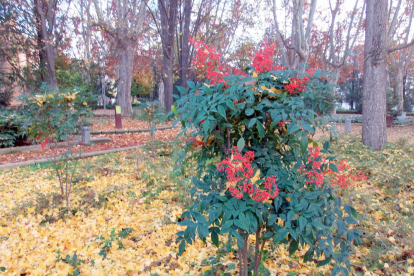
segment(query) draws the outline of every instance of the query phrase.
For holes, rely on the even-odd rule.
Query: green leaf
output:
[[[212,233],[211,231],[211,237],[213,244],[217,247],[219,247],[219,238],[217,233],[213,231]]]
[[[6,270],[6,268],[4,267],[0,267],[0,271],[3,272],[7,271]]]
[[[227,120],[226,112],[223,106],[221,105],[219,105],[218,108],[218,112],[223,118]]]
[[[279,242],[284,240],[286,237],[288,233],[288,229],[284,228],[279,229],[276,233],[275,232],[273,243],[275,244]]]
[[[231,264],[231,266],[230,264],[226,270],[226,272],[230,272],[231,270],[235,269],[235,264]]]
[[[344,208],[348,215],[353,217],[355,218],[357,217],[357,213],[355,209],[351,206],[347,204],[345,204]]]
[[[301,152],[304,155],[308,147],[308,138],[307,140],[306,136],[302,135],[304,136],[301,136],[300,144]]]
[[[295,212],[293,211],[289,211],[287,215],[287,222],[291,222],[295,217]]]
[[[296,122],[293,122],[289,124],[287,128],[287,133],[290,134],[299,130],[300,130],[300,128],[297,124]]]
[[[239,218],[234,221],[234,223],[235,225],[243,230],[248,232],[250,227],[250,224],[246,217],[243,213],[240,213],[239,216]]]
[[[237,239],[237,243],[240,249],[244,247],[244,243],[245,243],[243,238],[237,231],[233,230],[231,230],[231,235],[235,237]]]
[[[325,150],[329,150],[330,146],[330,145],[329,141],[326,141],[323,146],[324,151]]]
[[[186,244],[185,241],[186,240],[182,240],[179,246],[179,254],[180,256],[184,253]]]
[[[187,94],[187,90],[183,87],[179,86],[176,86],[176,87],[180,94]]]
[[[293,239],[292,239],[289,245],[289,255],[293,255],[297,250],[299,245],[298,241],[297,241]]]
[[[267,225],[269,226],[273,225],[277,220],[278,216],[274,214],[273,214],[268,218]]]
[[[205,120],[203,124],[201,125],[203,125],[203,129],[206,135],[208,134],[210,127],[210,122],[209,120]]]
[[[238,141],[237,144],[237,148],[239,152],[241,152],[245,146],[245,140],[242,136]]]
[[[339,173],[339,171],[336,165],[332,163],[329,163],[329,168],[333,171],[337,173]]]
[[[153,137],[154,131],[156,129],[156,125],[153,125],[151,128],[151,137]]]
[[[189,87],[189,88],[193,89],[197,88],[195,86],[195,83],[191,81],[188,81],[187,84]]]
[[[344,220],[346,222],[349,224],[358,224],[358,221],[355,219],[351,217],[345,217]]]
[[[257,123],[256,123],[259,135],[260,138],[264,138],[265,135],[264,128],[261,122],[257,121]]]
[[[177,116],[177,109],[175,105],[173,105],[172,104],[171,109],[176,116]]]
[[[221,229],[220,234],[228,233],[230,231],[230,227],[233,225],[234,221],[233,220],[229,220],[225,222]]]
[[[338,234],[340,235],[345,231],[347,227],[343,220],[338,220],[337,223]]]
[[[253,127],[257,120],[256,118],[252,118],[252,120],[251,118],[248,124],[248,128],[251,129]]]
[[[246,115],[249,116],[253,115],[254,111],[254,109],[248,108],[250,109],[246,109],[245,112]]]
[[[226,105],[230,108],[235,111],[236,110],[237,110],[234,104],[231,100],[226,100]]]
[[[352,231],[348,231],[347,236],[347,240],[350,242],[352,242],[354,239],[355,238],[354,231],[350,230]]]
[[[313,226],[316,228],[323,229],[327,228],[326,227],[325,225],[318,221],[312,221],[311,224]]]
[[[332,259],[332,256],[329,257],[324,260],[320,261],[318,261],[317,266],[318,267],[320,267],[326,265],[330,263]]]
[[[310,192],[311,191],[307,192],[306,192],[304,196],[305,196],[305,198],[310,200],[315,199],[322,193],[320,191],[316,191]]]
[[[331,272],[331,276],[334,276],[340,274],[338,273],[342,273],[342,276],[349,276],[348,270],[345,268],[341,266],[336,265],[336,267],[335,265]]]
[[[273,232],[267,232],[263,235],[263,239],[269,239],[273,236]]]
[[[307,220],[307,219],[302,216],[299,216],[298,218],[300,232],[301,230],[302,232],[305,227],[308,221]]]

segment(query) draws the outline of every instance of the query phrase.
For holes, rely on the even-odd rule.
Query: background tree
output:
[[[292,11],[290,15],[291,20],[290,33],[288,32],[282,33],[279,23],[276,0],[272,0],[272,8],[276,34],[276,39],[282,60],[282,64],[289,69],[299,69],[301,65],[305,64],[308,60],[310,49],[309,49],[313,20],[316,8],[316,0],[311,0],[310,5],[305,7],[304,0],[293,0],[291,4],[290,1],[286,1],[284,9],[287,9]],[[308,11],[308,15],[306,21],[303,15],[306,10]],[[305,28],[304,22],[307,22]]]
[[[134,53],[137,47],[138,39],[146,29],[145,21],[146,17],[146,7],[144,1],[129,1],[115,0],[108,3],[106,11],[101,8],[104,4],[94,0],[94,4],[97,20],[94,25],[100,27],[108,37],[112,45],[112,55],[116,57],[118,61],[118,68],[117,103],[121,106],[122,114],[129,117],[132,113],[132,105],[131,88],[133,69]]]
[[[364,89],[363,98],[363,113],[362,136],[363,144],[371,147],[375,150],[381,150],[386,142],[387,138],[385,119],[386,113],[387,65],[388,48],[387,45],[387,10],[388,0],[367,0],[366,16],[365,47],[364,77],[363,84]]]
[[[46,65],[48,76],[48,81],[49,85],[53,88],[57,88],[58,84],[57,83],[55,65],[55,55],[54,38],[56,22],[56,15],[58,7],[58,0],[34,0],[34,4],[36,21],[38,32],[39,56],[41,68],[42,69],[44,62]]]
[[[390,50],[389,58],[390,62],[390,73],[392,76],[393,82],[390,84],[394,87],[394,91],[397,101],[397,109],[399,112],[403,111],[404,101],[404,79],[414,53],[414,37],[411,31],[414,12],[414,1],[407,2],[402,5],[402,0],[398,0],[393,16],[390,9],[389,15],[390,23],[387,37],[389,45],[395,47]],[[409,37],[413,37],[410,43]],[[400,49],[405,46],[406,48]]]
[[[353,48],[359,36],[363,21],[363,14],[365,7],[365,2],[363,2],[362,8],[358,6],[358,0],[356,0],[354,5],[353,10],[344,15],[344,10],[343,1],[337,0],[334,6],[332,4],[329,0],[329,8],[331,16],[328,34],[328,43],[326,43],[328,50],[323,53],[329,53],[325,57],[330,73],[327,78],[329,84],[337,84],[340,76],[341,69],[344,65]],[[332,115],[336,113],[336,108],[334,104],[331,111]],[[335,98],[337,88],[333,88],[333,95],[335,100]],[[342,20],[338,19],[341,17],[345,18]]]

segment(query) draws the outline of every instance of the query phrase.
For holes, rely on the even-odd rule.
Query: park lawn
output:
[[[200,241],[189,246],[183,256],[177,256],[178,246],[175,242],[175,233],[183,229],[177,223],[183,210],[192,202],[187,192],[191,187],[189,178],[176,176],[173,172],[173,153],[179,144],[167,143],[154,148],[125,152],[80,160],[76,171],[71,203],[68,210],[64,203],[60,203],[58,181],[51,168],[36,168],[32,167],[0,172],[0,268],[4,268],[6,275],[78,275],[131,275],[201,275],[213,265],[223,271],[237,263],[234,254],[224,254],[222,249],[217,250],[211,243],[204,244]],[[340,159],[347,159],[355,169],[360,169],[368,176],[368,180],[338,191],[346,202],[350,202],[359,212],[359,227],[365,234],[363,244],[356,248],[352,259],[354,275],[414,275],[414,145],[405,143],[391,144],[382,152],[373,152],[366,148],[355,138],[351,136],[333,143]],[[298,258],[306,252],[306,248],[297,252],[295,256],[288,256],[288,249],[282,245],[269,250],[264,263],[273,275],[329,275],[330,266],[316,268],[315,262],[304,263]],[[215,257],[214,261],[202,262],[210,257]]]

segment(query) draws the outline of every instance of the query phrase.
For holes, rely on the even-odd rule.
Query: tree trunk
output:
[[[45,69],[46,71],[46,61],[45,44],[44,42],[45,40],[42,35],[41,22],[40,14],[37,11],[37,1],[42,1],[40,0],[35,0],[34,2],[35,8],[34,6],[34,11],[36,22],[37,42],[38,53],[39,59],[39,64],[40,78],[42,82],[46,82]]]
[[[117,104],[121,106],[121,112],[123,116],[131,116],[132,112],[132,107],[131,86],[133,70],[134,46],[133,48],[134,43],[129,43],[124,41],[124,46],[119,56],[118,84],[117,89]]]
[[[164,57],[163,60],[163,68],[162,73],[163,71],[163,78],[162,76],[164,87],[164,101],[160,101],[164,104],[163,108],[165,108],[166,112],[172,111],[171,110],[171,105],[173,105],[173,66],[174,64],[173,59],[169,59]]]
[[[47,68],[48,74],[48,78],[50,86],[55,89],[58,87],[57,82],[55,66],[55,60],[54,47],[53,43],[49,42],[49,44],[47,41],[46,46]]]
[[[334,66],[332,70],[332,75],[329,75],[327,79],[328,84],[335,85],[337,84],[339,77],[340,71],[340,67],[336,66]],[[338,88],[339,87],[336,86],[332,87],[332,105],[330,113],[333,115],[337,114],[336,113],[336,107],[335,103],[338,90]]]
[[[175,53],[174,44],[174,34],[176,26],[177,21],[177,10],[178,4],[177,0],[159,0],[159,4],[161,24],[161,37],[163,49],[163,62],[162,77],[164,85],[164,100],[165,106],[163,106],[167,112],[171,111],[171,106],[173,103],[173,74]]]
[[[362,136],[363,144],[371,147],[375,150],[381,150],[387,141],[386,124],[385,118],[386,116],[386,102],[387,72],[386,68],[387,58],[387,0],[367,0],[366,19],[365,48],[364,76],[363,83],[364,90],[363,95],[363,119]]]
[[[164,93],[165,89],[164,91],[164,83],[162,80],[159,84],[158,89],[158,96],[160,103],[160,104],[163,108],[165,105],[165,101],[164,103],[165,98]]]
[[[57,83],[55,67],[54,41],[53,31],[54,32],[55,19],[57,8],[57,0],[51,0],[47,2],[44,0],[38,0],[34,2],[36,6],[37,15],[40,20],[38,28],[40,29],[42,43],[40,46],[43,48],[39,51],[44,51],[43,55],[45,55],[47,63],[48,79],[49,84],[52,88],[57,89]]]
[[[181,37],[181,49],[178,50],[179,54],[179,63],[180,81],[180,85],[185,88],[188,89],[187,83],[188,79],[189,64],[190,62],[189,58],[190,54],[190,46],[189,42],[190,34],[191,12],[192,4],[192,0],[185,0],[184,4],[183,19],[184,23],[181,32],[182,33]]]
[[[395,82],[396,84],[394,88],[394,92],[397,100],[397,111],[402,112],[403,110],[404,96],[403,98],[404,86],[404,79],[403,68],[399,67],[396,67],[395,70]]]

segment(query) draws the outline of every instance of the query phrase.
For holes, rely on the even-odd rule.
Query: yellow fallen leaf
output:
[[[252,183],[256,183],[260,178],[260,171],[261,173],[260,169],[258,169],[253,177],[250,179]]]
[[[274,88],[276,87],[272,87],[270,88],[271,92],[272,92],[276,94],[282,94],[283,92],[283,90],[279,89]]]
[[[27,208],[27,210],[29,214],[33,214],[36,208],[37,207],[30,207],[32,208]]]
[[[256,78],[258,77],[258,74],[255,72],[254,71],[252,76]]]

